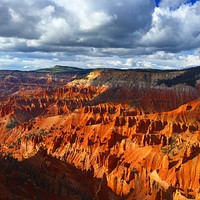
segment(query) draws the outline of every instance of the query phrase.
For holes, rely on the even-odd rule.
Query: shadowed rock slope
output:
[[[0,144],[1,160],[0,165],[2,182],[0,186],[1,195],[8,199],[16,198],[37,199],[133,199],[139,200],[146,199],[150,200],[157,199],[200,199],[200,193],[199,181],[200,167],[200,67],[179,71],[139,70],[123,70],[105,69],[87,70],[57,66],[55,68],[31,72],[9,71],[2,71],[1,75],[0,128]],[[17,187],[23,181],[23,188]],[[13,189],[9,188],[10,183]]]

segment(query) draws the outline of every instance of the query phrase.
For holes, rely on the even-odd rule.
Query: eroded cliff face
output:
[[[200,92],[198,67],[195,72],[195,79],[190,78],[186,79],[188,71],[154,72],[103,70],[93,71],[80,79],[76,79],[55,89],[46,88],[40,91],[37,96],[27,95],[14,95],[0,103],[0,113],[1,121],[0,130],[1,152],[5,155],[9,154],[20,160],[28,161],[44,148],[46,152],[46,157],[50,156],[54,159],[52,169],[60,162],[71,165],[84,174],[82,178],[94,183],[91,193],[87,191],[84,181],[80,180],[81,192],[93,199],[164,199],[199,198],[200,190],[199,186],[200,162],[200,102],[199,98]],[[178,77],[184,77],[185,83]],[[171,79],[174,85],[168,85]],[[75,174],[71,179],[77,179]],[[43,154],[39,154],[42,160]],[[75,187],[78,184],[76,180]]]

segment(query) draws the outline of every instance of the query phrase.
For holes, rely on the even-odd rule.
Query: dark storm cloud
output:
[[[26,3],[24,6],[23,2],[20,6],[20,4],[13,3],[12,1],[8,2],[3,0],[0,4],[0,11],[1,15],[0,24],[0,36],[7,37],[12,37],[30,39],[37,38],[39,35],[35,29],[35,25],[38,21],[38,17],[33,15],[34,16],[29,15],[29,9],[30,8],[26,9]]]
[[[121,39],[129,37],[131,37],[135,32],[140,31],[144,31],[148,29],[150,27],[153,10],[155,5],[154,5],[153,1],[137,1],[139,0],[131,1],[132,0],[124,1],[117,1],[113,0],[107,1],[103,0],[105,1],[100,1],[101,3],[99,7],[102,7],[103,11],[104,9],[108,15],[113,16],[113,18],[112,22],[107,25],[106,29],[102,29],[101,31],[102,35],[109,36],[110,38],[117,39]]]

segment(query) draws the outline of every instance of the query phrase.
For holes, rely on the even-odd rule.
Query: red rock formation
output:
[[[27,95],[12,96],[7,100],[0,102],[0,129],[1,153],[10,153],[20,160],[27,158],[34,157],[42,148],[47,150],[47,154],[54,156],[53,161],[47,162],[47,168],[56,171],[56,165],[61,165],[60,160],[73,166],[84,174],[83,178],[94,183],[89,185],[92,189],[90,194],[82,184],[81,190],[94,199],[155,199],[196,198],[199,194],[200,154],[200,103],[198,86],[183,85],[177,77],[184,75],[185,71],[165,73],[113,71],[102,70],[102,71],[93,72],[82,79],[78,79],[56,89],[42,90],[37,96]],[[178,85],[167,86],[169,77]],[[40,154],[40,159],[45,159],[48,155]],[[161,79],[162,85],[157,84]],[[57,191],[56,187],[53,183],[53,188]],[[78,175],[72,178],[77,179]]]

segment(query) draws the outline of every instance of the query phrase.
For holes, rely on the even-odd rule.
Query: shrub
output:
[[[11,120],[11,122],[6,125],[6,128],[11,130],[11,129],[15,128],[18,123],[16,120]]]

